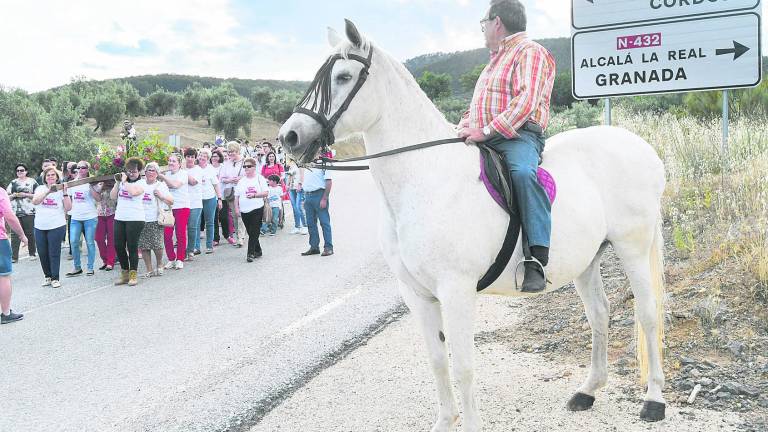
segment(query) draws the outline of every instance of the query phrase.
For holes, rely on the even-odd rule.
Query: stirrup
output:
[[[534,262],[539,266],[542,271],[545,282],[545,285],[552,283],[547,279],[547,275],[545,267],[541,264],[539,260],[534,257],[529,258],[531,259],[524,258],[523,260],[519,261],[515,268],[514,277],[515,287],[515,291],[521,292],[522,287],[522,283],[518,284],[518,274],[520,266],[525,264],[527,262]]]

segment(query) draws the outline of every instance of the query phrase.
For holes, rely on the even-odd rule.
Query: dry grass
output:
[[[677,118],[672,115],[642,115],[630,114],[619,109],[615,111],[616,124],[635,132],[656,147],[665,164],[668,184],[664,199],[664,217],[672,226],[672,239],[679,258],[690,259],[691,272],[701,272],[724,264],[747,286],[750,298],[768,305],[768,215],[765,210],[768,206],[768,125],[765,119],[753,118],[738,118],[731,121],[728,153],[726,157],[721,156],[721,125],[719,121],[702,122],[691,118]]]
[[[217,133],[208,126],[205,119],[194,121],[188,118],[179,116],[163,116],[153,117],[138,117],[134,119],[135,127],[139,135],[145,135],[152,130],[157,131],[162,137],[166,138],[170,135],[175,134],[180,136],[182,146],[200,147],[205,142],[213,142]],[[251,142],[260,141],[263,137],[274,143],[280,126],[277,122],[263,118],[257,117],[252,121],[251,134],[247,137]],[[122,124],[115,128],[109,131],[102,138],[109,142],[117,145],[121,143],[120,135]]]

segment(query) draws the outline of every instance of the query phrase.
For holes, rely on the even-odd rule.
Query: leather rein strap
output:
[[[449,138],[425,142],[387,151],[365,156],[342,159],[338,159],[321,157],[309,166],[313,168],[318,168],[332,170],[349,171],[366,170],[370,167],[365,165],[347,166],[328,166],[327,163],[340,163],[370,160],[393,155],[412,151],[442,145],[452,143],[466,142],[464,139],[456,137],[457,138]]]

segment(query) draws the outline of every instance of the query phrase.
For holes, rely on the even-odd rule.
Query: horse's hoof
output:
[[[567,409],[571,411],[582,411],[590,409],[594,405],[595,397],[580,392],[576,392],[567,403]]]
[[[640,413],[640,418],[645,421],[650,422],[654,422],[662,420],[665,418],[665,404],[653,401],[645,401],[642,409]]]

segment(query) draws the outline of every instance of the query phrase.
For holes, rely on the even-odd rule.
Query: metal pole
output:
[[[605,125],[611,125],[611,102],[610,98],[606,98],[605,101],[604,111],[605,111],[604,117],[604,121]]]
[[[728,131],[729,119],[728,96],[728,91],[727,89],[722,92],[723,105],[722,106],[722,136],[721,155],[723,163],[724,168],[727,168],[728,164],[729,155],[728,142],[728,137],[729,129]]]

